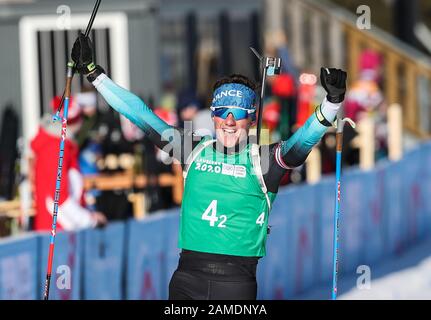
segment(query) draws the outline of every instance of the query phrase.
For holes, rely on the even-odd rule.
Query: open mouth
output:
[[[228,134],[235,134],[236,132],[236,130],[235,129],[231,129],[223,128],[222,131],[223,129],[223,133]]]

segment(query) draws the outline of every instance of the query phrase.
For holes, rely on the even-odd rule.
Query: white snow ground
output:
[[[401,254],[389,258],[371,267],[371,285],[370,289],[358,289],[356,285],[357,279],[360,275],[352,274],[339,277],[338,282],[339,292],[338,299],[351,300],[431,300],[431,239],[428,239],[408,249]],[[297,299],[330,299],[332,282],[330,284],[306,292],[302,295],[295,298]]]

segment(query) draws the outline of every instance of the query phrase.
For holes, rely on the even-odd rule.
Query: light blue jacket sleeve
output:
[[[304,162],[314,146],[318,143],[326,132],[328,127],[320,123],[315,113],[313,113],[307,120],[304,125],[299,128],[288,140],[282,141],[280,143],[280,154],[284,163],[289,167],[296,167],[304,163]],[[336,116],[336,113],[340,105],[331,104],[325,99],[322,103],[322,112],[325,116],[325,117],[329,122],[333,122]]]
[[[176,132],[178,129],[169,125],[155,114],[152,111],[139,97],[127,90],[114,83],[109,77],[101,73],[93,83],[98,92],[99,92],[110,106],[124,116],[141,129],[142,129],[154,144],[160,148],[162,148],[169,143],[175,148],[181,149],[181,133]]]

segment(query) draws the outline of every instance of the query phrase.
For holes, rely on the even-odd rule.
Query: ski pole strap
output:
[[[88,73],[90,73],[96,69],[96,64],[95,66],[94,62],[92,62],[86,66],[86,68],[88,71]]]
[[[336,132],[338,133],[342,133],[344,128],[344,125],[347,121],[352,128],[356,128],[356,124],[352,119],[348,118],[337,118],[336,122],[335,123]]]
[[[97,65],[96,65],[93,70],[92,72],[87,75],[87,80],[91,83],[96,80],[97,77],[103,73],[105,73],[106,74],[104,69],[101,66]]]

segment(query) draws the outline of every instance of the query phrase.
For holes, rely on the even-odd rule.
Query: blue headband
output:
[[[255,109],[255,104],[256,95],[254,91],[248,87],[242,84],[234,83],[229,83],[223,85],[219,87],[214,91],[212,103],[213,108],[222,107],[235,106],[247,109]]]

